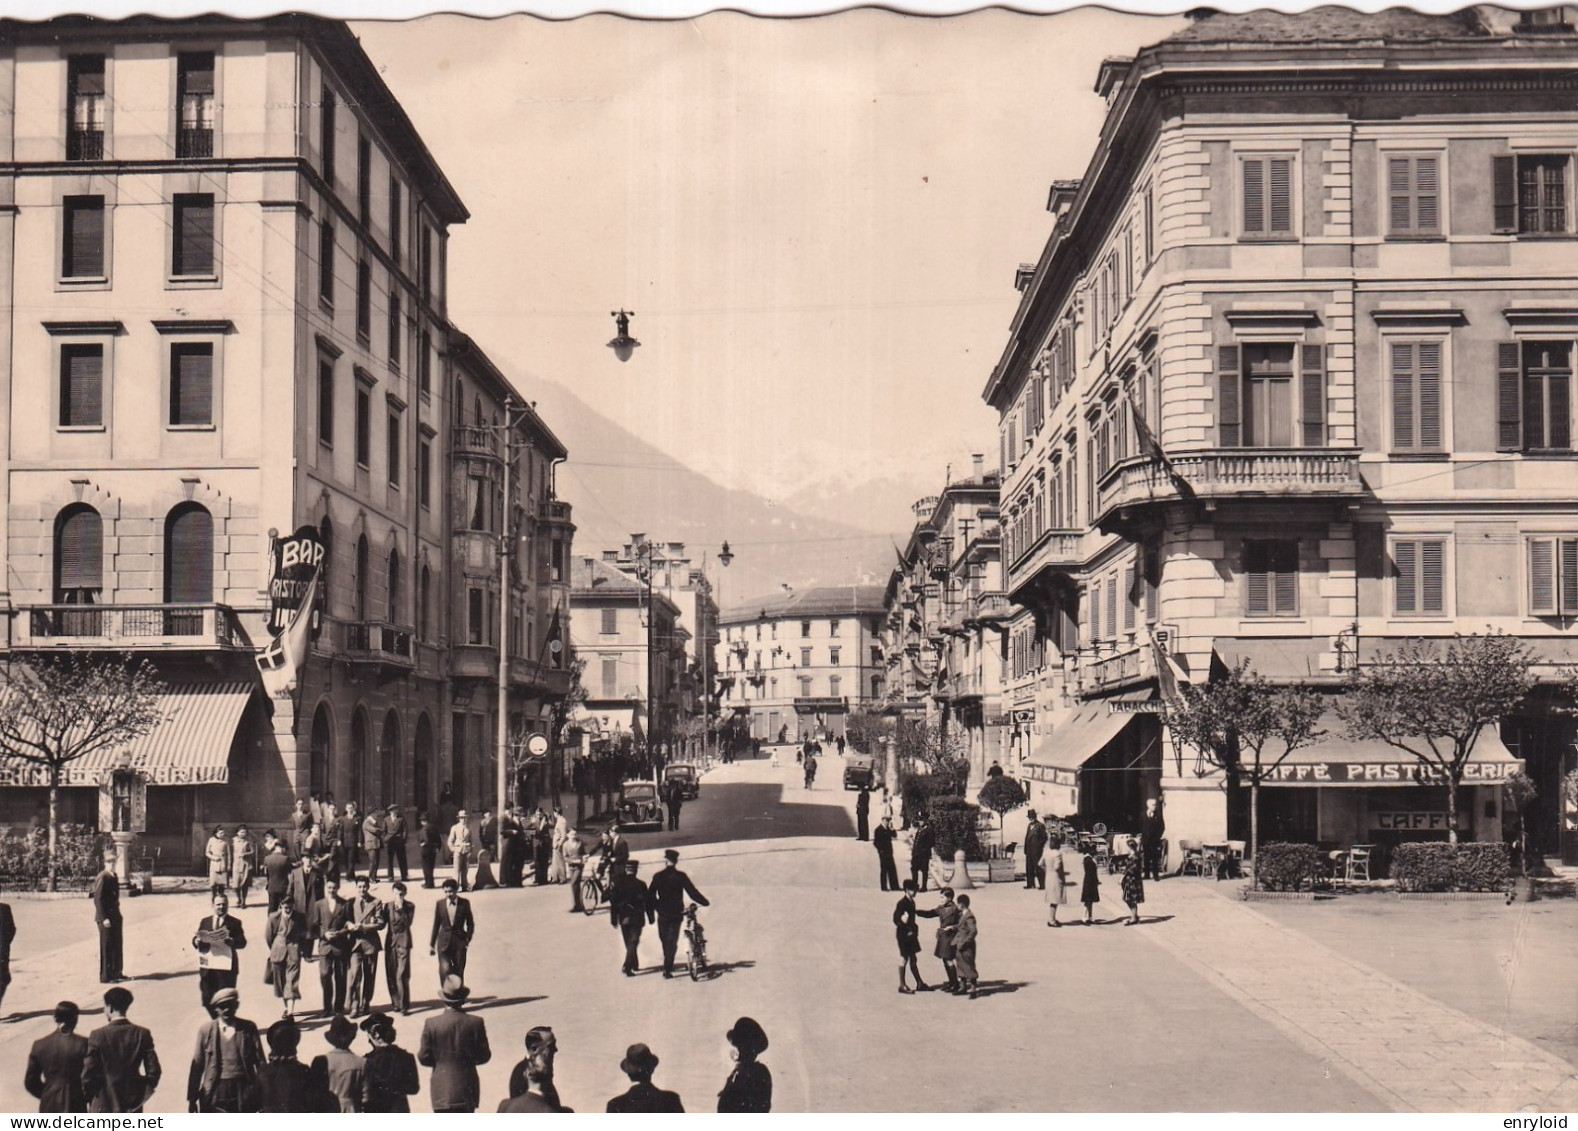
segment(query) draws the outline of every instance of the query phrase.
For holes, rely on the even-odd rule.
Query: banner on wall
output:
[[[296,691],[299,671],[305,663],[309,646],[320,630],[321,620],[317,604],[325,547],[315,527],[306,524],[286,539],[273,539],[269,587],[270,610],[268,626],[274,640],[257,656],[257,664],[266,690],[271,698],[291,698]]]

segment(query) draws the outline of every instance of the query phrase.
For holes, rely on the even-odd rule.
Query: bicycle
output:
[[[580,883],[583,913],[588,916],[593,916],[598,910],[607,892],[610,863],[608,856],[604,855],[599,858],[592,875],[583,878]]]
[[[683,932],[688,947],[685,957],[685,966],[691,980],[696,982],[707,967],[706,942],[703,929],[697,917],[699,908],[697,904],[691,903],[685,908]]]

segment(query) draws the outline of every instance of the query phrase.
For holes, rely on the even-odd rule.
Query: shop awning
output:
[[[1226,667],[1233,669],[1246,660],[1254,673],[1270,681],[1306,680],[1335,676],[1335,672],[1329,669],[1323,671],[1320,664],[1320,656],[1330,649],[1329,638],[1282,637],[1278,638],[1216,638],[1213,642],[1213,649]]]
[[[1107,700],[1079,707],[1061,722],[1055,722],[1050,733],[1041,737],[1025,760],[1026,764],[1070,771],[1075,771],[1097,754],[1135,718],[1133,714],[1112,712]]]
[[[1317,726],[1327,734],[1314,745],[1298,749],[1267,774],[1264,784],[1272,786],[1408,786],[1436,783],[1425,766],[1405,752],[1378,740],[1352,741],[1345,737],[1347,724],[1333,711],[1325,712]],[[1465,785],[1498,783],[1524,766],[1501,741],[1495,725],[1480,732],[1462,777]],[[1262,763],[1271,765],[1287,748],[1274,738],[1264,747]]]
[[[221,784],[228,780],[228,764],[235,733],[256,685],[241,681],[178,685],[160,696],[161,723],[126,747],[101,750],[72,762],[63,770],[63,786],[99,786],[115,770],[137,770],[154,786]],[[41,766],[12,762],[3,770],[3,785],[48,785],[48,771]]]

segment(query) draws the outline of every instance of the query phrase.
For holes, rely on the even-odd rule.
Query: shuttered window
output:
[[[431,445],[425,440],[420,440],[419,445],[417,474],[418,478],[419,504],[425,509],[431,509]]]
[[[320,301],[332,307],[334,301],[335,285],[335,229],[331,222],[324,220],[319,227],[319,259],[318,264],[319,276],[318,280]]]
[[[616,634],[618,630],[617,615],[617,610],[612,608],[605,608],[600,610],[601,620],[600,632],[607,635]]]
[[[105,106],[106,83],[104,55],[73,55],[68,59],[67,160],[98,160],[104,157]]]
[[[1392,557],[1394,592],[1394,614],[1399,615],[1437,616],[1445,614],[1445,589],[1446,541],[1438,538],[1400,539],[1392,543]]]
[[[1245,542],[1246,611],[1249,616],[1296,616],[1298,612],[1298,542],[1291,540],[1258,540]]]
[[[357,465],[369,469],[371,460],[371,426],[370,422],[371,402],[371,390],[365,383],[358,380],[355,399],[355,454]]]
[[[390,412],[387,418],[386,451],[388,480],[391,486],[399,487],[402,477],[401,471],[402,463],[402,415],[397,412]]]
[[[1123,609],[1123,629],[1132,632],[1135,628],[1137,607],[1141,599],[1141,595],[1137,582],[1138,575],[1135,567],[1131,566],[1126,569],[1124,574],[1125,586],[1125,597]]]
[[[1115,638],[1118,634],[1118,576],[1114,574],[1108,577],[1105,584],[1106,598],[1106,604],[1105,625],[1108,636]]]
[[[1236,345],[1225,345],[1218,348],[1218,420],[1219,446],[1226,448],[1236,448],[1242,445],[1241,370],[1240,347]]]
[[[59,423],[61,427],[103,427],[104,375],[104,346],[95,344],[62,345],[60,352],[60,400]]]
[[[1529,538],[1528,545],[1529,610],[1531,615],[1572,616],[1578,613],[1578,537],[1563,536]]]
[[[1402,452],[1436,452],[1444,450],[1442,396],[1443,386],[1442,363],[1442,343],[1438,341],[1405,342],[1392,341],[1389,350],[1393,431],[1392,450]]]
[[[1528,451],[1565,451],[1571,449],[1572,343],[1561,342],[1523,342],[1521,350],[1521,401],[1522,449]]]
[[[357,264],[356,301],[356,332],[358,337],[364,344],[371,340],[371,297],[372,285],[370,265],[365,259]]]
[[[388,353],[390,367],[398,369],[401,363],[403,324],[401,313],[401,301],[398,293],[391,290],[388,300]]]
[[[389,186],[389,249],[391,259],[400,264],[402,248],[403,218],[402,186],[398,179],[391,175]]]
[[[320,134],[322,176],[332,190],[335,179],[336,168],[335,155],[337,136],[336,117],[337,103],[336,94],[326,85],[322,90],[320,105]]]
[[[333,362],[327,359],[320,359],[318,370],[318,435],[320,443],[332,448],[334,442],[335,420],[335,386]]]
[[[56,521],[55,542],[55,587],[54,600],[58,603],[91,603],[103,588],[103,541],[101,516],[91,507],[79,505],[64,510]]]
[[[105,274],[105,212],[103,195],[66,197],[63,201],[62,263],[61,274],[63,278],[103,278]]]
[[[1266,156],[1262,157],[1244,157],[1241,162],[1242,234],[1247,237],[1267,237],[1284,238],[1293,236],[1293,157]]]
[[[214,349],[211,343],[178,343],[172,345],[170,351],[170,425],[174,427],[191,426],[211,426],[213,422],[213,371]]]
[[[214,274],[215,214],[213,194],[178,194],[175,198],[173,212],[172,274],[177,277],[210,276]]]
[[[178,604],[205,604],[213,600],[213,527],[211,514],[198,504],[185,504],[170,512],[166,522],[165,553],[165,602]]]
[[[1387,164],[1387,190],[1389,231],[1392,236],[1432,236],[1441,234],[1440,204],[1439,157],[1434,155],[1422,156],[1389,156]]]

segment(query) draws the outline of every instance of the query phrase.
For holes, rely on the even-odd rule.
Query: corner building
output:
[[[1528,641],[1547,680],[1578,652],[1578,470],[1573,449],[1575,158],[1578,154],[1578,39],[1560,9],[1522,14],[1475,8],[1450,16],[1324,9],[1306,14],[1206,14],[1168,40],[1102,66],[1096,86],[1108,113],[1085,176],[1052,186],[1053,231],[1039,261],[1018,275],[1024,297],[983,397],[1001,414],[1003,554],[1010,598],[1024,609],[1011,626],[1008,693],[1015,767],[1041,807],[1135,829],[1146,797],[1163,797],[1170,841],[1244,836],[1248,815],[1229,806],[1220,778],[1173,748],[1146,703],[1168,679],[1204,680],[1245,658],[1266,678],[1338,691],[1345,672],[1405,638],[1500,629]],[[1444,837],[1442,790],[1412,782],[1412,758],[1389,748],[1353,748],[1333,716],[1322,744],[1296,753],[1262,798],[1261,838],[1389,845],[1410,836]],[[1501,839],[1500,779],[1522,762],[1546,799],[1532,834],[1539,851],[1573,850],[1556,804],[1558,776],[1574,764],[1572,721],[1550,713],[1541,691],[1527,713],[1480,737],[1464,800],[1466,836]]]

